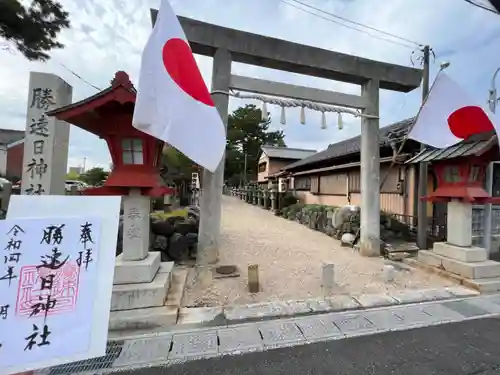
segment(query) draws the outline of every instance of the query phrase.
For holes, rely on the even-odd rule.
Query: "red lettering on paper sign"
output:
[[[45,301],[50,294],[50,299],[56,301],[55,306],[47,311],[47,315],[54,315],[62,313],[74,311],[76,307],[78,292],[80,267],[75,263],[67,263],[59,269],[55,270],[44,268],[38,268],[35,266],[25,266],[21,268],[16,307],[16,315],[25,316],[29,316],[33,310],[33,305]],[[50,275],[53,275],[52,290],[42,289],[42,279]]]

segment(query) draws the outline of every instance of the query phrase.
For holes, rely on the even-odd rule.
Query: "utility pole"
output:
[[[427,224],[428,220],[427,213],[427,202],[420,199],[422,197],[427,195],[428,175],[428,164],[425,162],[419,162],[418,185],[418,197],[417,224],[418,222],[417,231],[417,246],[421,249],[427,249]],[[422,106],[425,102],[429,91],[429,72],[430,48],[427,44],[423,49],[423,70],[422,93]],[[421,150],[425,149],[425,145],[421,144]]]
[[[491,252],[492,219],[492,203],[488,203],[484,205],[483,218],[484,216],[484,226],[483,247]],[[492,77],[491,84],[489,92],[489,99],[488,101],[489,107],[492,113],[496,113],[496,105],[498,100],[497,96],[496,83],[496,77],[500,71],[499,67],[494,73]],[[494,162],[490,162],[487,167],[486,172],[486,189],[487,193],[491,196],[493,192],[492,187],[493,182]]]

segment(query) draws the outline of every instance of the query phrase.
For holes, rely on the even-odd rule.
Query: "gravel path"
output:
[[[202,289],[189,282],[184,298],[184,306],[207,306],[250,303],[277,300],[288,300],[317,297],[321,295],[321,271],[323,262],[335,264],[335,278],[336,286],[331,294],[347,294],[382,293],[405,289],[420,289],[454,285],[451,281],[414,269],[397,271],[395,282],[388,284],[384,282],[382,274],[384,260],[380,258],[366,258],[359,255],[355,250],[339,246],[340,242],[322,233],[311,230],[298,223],[274,216],[271,212],[243,202],[233,197],[224,196],[219,264],[233,264],[239,267],[242,276],[236,278],[214,279],[212,285],[207,289]],[[262,292],[250,295],[247,288],[247,268],[249,264],[258,264]]]

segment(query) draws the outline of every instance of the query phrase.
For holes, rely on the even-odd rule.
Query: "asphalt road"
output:
[[[399,332],[395,332],[272,350],[236,356],[215,358],[184,363],[167,367],[159,367],[120,372],[120,375],[192,375],[268,375],[285,374],[289,375],[324,374],[367,375],[371,374],[434,375],[500,375],[500,318],[491,318]]]

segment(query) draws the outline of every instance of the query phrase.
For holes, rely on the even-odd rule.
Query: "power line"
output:
[[[86,80],[78,74],[63,64],[59,62],[57,62],[59,65],[68,71],[73,75],[91,87],[97,90],[98,91],[103,91],[100,88],[94,85]]]
[[[342,26],[348,28],[358,31],[379,39],[404,46],[408,48],[414,48],[415,45],[420,47],[424,45],[414,41],[373,27],[368,25],[345,18],[311,5],[302,1],[298,0],[288,0],[314,10],[321,13],[328,15],[330,17],[370,30],[401,41],[406,43],[397,42],[391,39],[384,38],[380,36],[375,35],[365,30],[352,27],[347,25],[322,16],[316,13],[311,12],[305,9],[299,7],[294,4],[289,3],[282,0],[278,0],[280,1],[303,11],[307,13],[311,14]],[[414,46],[409,46],[407,43],[413,44]]]
[[[495,8],[491,8],[486,5],[477,3],[473,0],[463,0],[469,4],[482,9],[493,13],[498,15],[499,14],[497,10]]]

